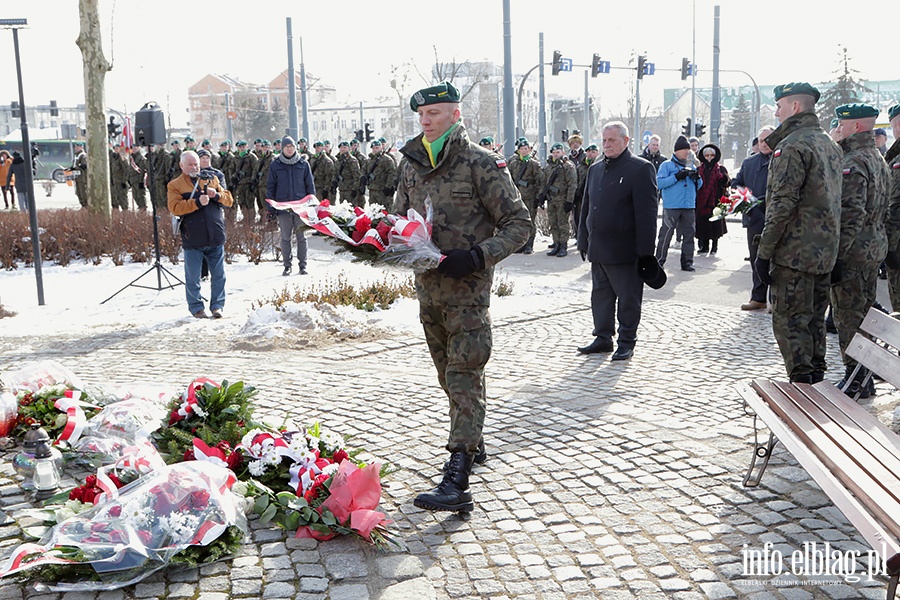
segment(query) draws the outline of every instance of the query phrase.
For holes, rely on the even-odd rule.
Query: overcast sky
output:
[[[186,123],[187,88],[208,73],[225,73],[247,82],[266,83],[286,67],[286,17],[292,17],[296,69],[299,73],[301,36],[307,72],[338,89],[340,96],[371,100],[394,94],[388,84],[392,66],[413,62],[427,75],[436,50],[441,60],[490,60],[503,63],[503,0],[460,0],[439,3],[355,0],[324,2],[222,0],[218,2],[101,0],[102,43],[113,68],[106,78],[107,106],[132,113],[148,100],[155,100],[170,114],[175,127]],[[663,88],[679,87],[681,58],[692,56],[692,29],[696,13],[696,61],[700,69],[697,86],[711,85],[714,1],[550,2],[511,0],[513,71],[520,75],[538,62],[538,32],[543,32],[547,62],[555,49],[582,64],[589,64],[595,51],[614,66],[626,66],[634,52],[645,52],[660,70],[642,84],[642,107],[661,108]],[[762,87],[795,80],[821,81],[832,79],[840,64],[840,47],[846,46],[859,79],[880,80],[897,79],[887,28],[855,27],[825,8],[806,8],[813,3],[758,0],[754,2],[719,0],[721,19],[720,68],[748,71]],[[21,6],[5,4],[6,18],[27,17],[29,27],[19,31],[26,104],[32,105],[57,100],[62,107],[84,103],[81,54],[75,42],[80,29],[77,0],[31,0]],[[600,99],[601,110],[623,105],[634,72],[616,71],[590,80],[590,94]],[[0,30],[0,76],[9,97],[0,99],[2,105],[16,98],[16,78],[12,34]],[[547,71],[547,91],[581,98],[584,87],[583,69],[553,78]],[[749,84],[747,75],[723,74],[720,82],[726,86]],[[873,24],[890,22],[889,6],[879,3],[881,12],[866,16]],[[413,79],[410,92],[425,84]]]

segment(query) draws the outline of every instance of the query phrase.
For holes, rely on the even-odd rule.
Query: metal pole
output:
[[[41,307],[45,304],[42,277],[42,264],[37,216],[33,183],[32,160],[25,105],[20,60],[20,53],[18,39],[18,28],[12,28],[13,33],[20,111],[20,124],[23,150],[25,179],[32,247],[38,298],[38,303]]]
[[[292,34],[292,22],[291,17],[286,17],[287,39],[288,65],[288,72],[287,77],[288,81],[289,127],[290,135],[296,140],[298,136],[298,121],[297,114],[295,82]]]
[[[709,134],[711,142],[719,146],[721,141],[719,131],[721,119],[721,106],[719,82],[719,58],[720,52],[719,43],[720,5],[714,5],[714,29],[713,52],[713,84],[710,112]]]
[[[503,97],[503,131],[504,135],[503,146],[503,156],[509,156],[515,152],[515,114],[514,95],[512,81],[512,69],[510,0],[503,0],[503,9],[504,49],[504,74]]]
[[[691,85],[691,123],[694,127],[696,123],[696,66],[696,0],[692,0],[692,55],[691,62],[692,66]],[[689,133],[689,137],[693,135],[693,131]]]
[[[539,39],[539,105],[538,128],[538,145],[539,151],[538,155],[541,162],[545,164],[547,157],[547,146],[546,142],[547,134],[546,111],[545,84],[544,53],[544,43],[543,32],[539,32]]]
[[[364,117],[363,107],[363,103],[364,102],[360,101],[359,106],[359,129],[364,131],[364,125],[363,121]],[[365,154],[366,148],[366,143],[364,138],[359,141],[363,149],[363,154]],[[365,134],[361,137],[365,138]]]
[[[233,142],[235,142],[233,134],[233,119],[229,117],[227,113],[231,112],[230,99],[230,93],[226,92],[225,95],[226,123],[227,121],[227,139]]]
[[[590,118],[589,95],[589,71],[584,71],[584,98],[582,134],[584,139],[584,145],[585,147],[590,144]]]
[[[634,107],[635,111],[634,118],[634,129],[632,133],[633,150],[635,154],[639,154],[641,149],[640,148],[640,91],[641,79],[636,77],[635,90],[635,100]]]
[[[305,67],[303,55],[303,50],[302,37],[300,37],[300,47],[301,61],[300,65],[302,116],[302,129],[303,137],[308,140],[310,136],[309,132],[308,109],[308,94]],[[292,80],[291,84],[293,87],[294,83]]]

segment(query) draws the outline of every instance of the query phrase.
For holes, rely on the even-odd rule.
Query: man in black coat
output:
[[[643,281],[639,275],[639,269],[647,271],[659,268],[654,255],[657,218],[657,197],[656,170],[651,163],[628,151],[628,128],[624,123],[616,121],[607,124],[602,131],[603,159],[590,166],[587,177],[578,237],[578,247],[583,260],[591,261],[592,283],[591,306],[596,339],[589,345],[578,349],[582,354],[612,352],[617,315],[618,319],[618,346],[611,360],[627,360],[632,356],[641,314]]]

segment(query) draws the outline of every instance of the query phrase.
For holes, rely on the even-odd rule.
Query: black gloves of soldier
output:
[[[758,276],[762,282],[767,285],[772,285],[772,278],[769,270],[770,268],[770,261],[767,259],[763,259],[757,256],[754,264]]]
[[[889,251],[885,259],[885,263],[889,269],[900,270],[900,250],[895,250],[893,251]]]
[[[563,204],[563,208],[565,213],[569,213],[573,210],[574,206],[575,205],[571,202],[564,202]]]
[[[469,250],[456,249],[448,252],[438,265],[437,271],[445,275],[458,279],[465,277],[485,267],[483,252],[480,247],[476,245]]]
[[[537,200],[537,207],[542,209],[545,205],[547,198],[546,194],[542,193],[538,195]]]
[[[675,174],[676,180],[680,181],[683,180],[689,176],[690,172],[688,169],[682,169]]]
[[[835,264],[831,272],[831,284],[835,285],[841,282],[843,277],[843,262],[841,259],[837,259]]]
[[[394,193],[394,188],[390,187],[386,187],[383,189],[383,193],[388,196],[392,196]]]

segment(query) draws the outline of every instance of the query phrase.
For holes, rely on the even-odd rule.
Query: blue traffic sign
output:
[[[655,73],[655,63],[648,62],[644,64],[643,74],[646,75],[654,75]]]
[[[599,73],[603,73],[607,74],[610,73],[610,61],[599,61],[597,71]]]
[[[562,58],[560,64],[560,71],[564,71],[571,72],[573,69],[573,62],[571,58]]]
[[[647,130],[643,132],[642,137],[642,145],[646,147],[649,143],[650,139],[652,135],[652,131]]]

